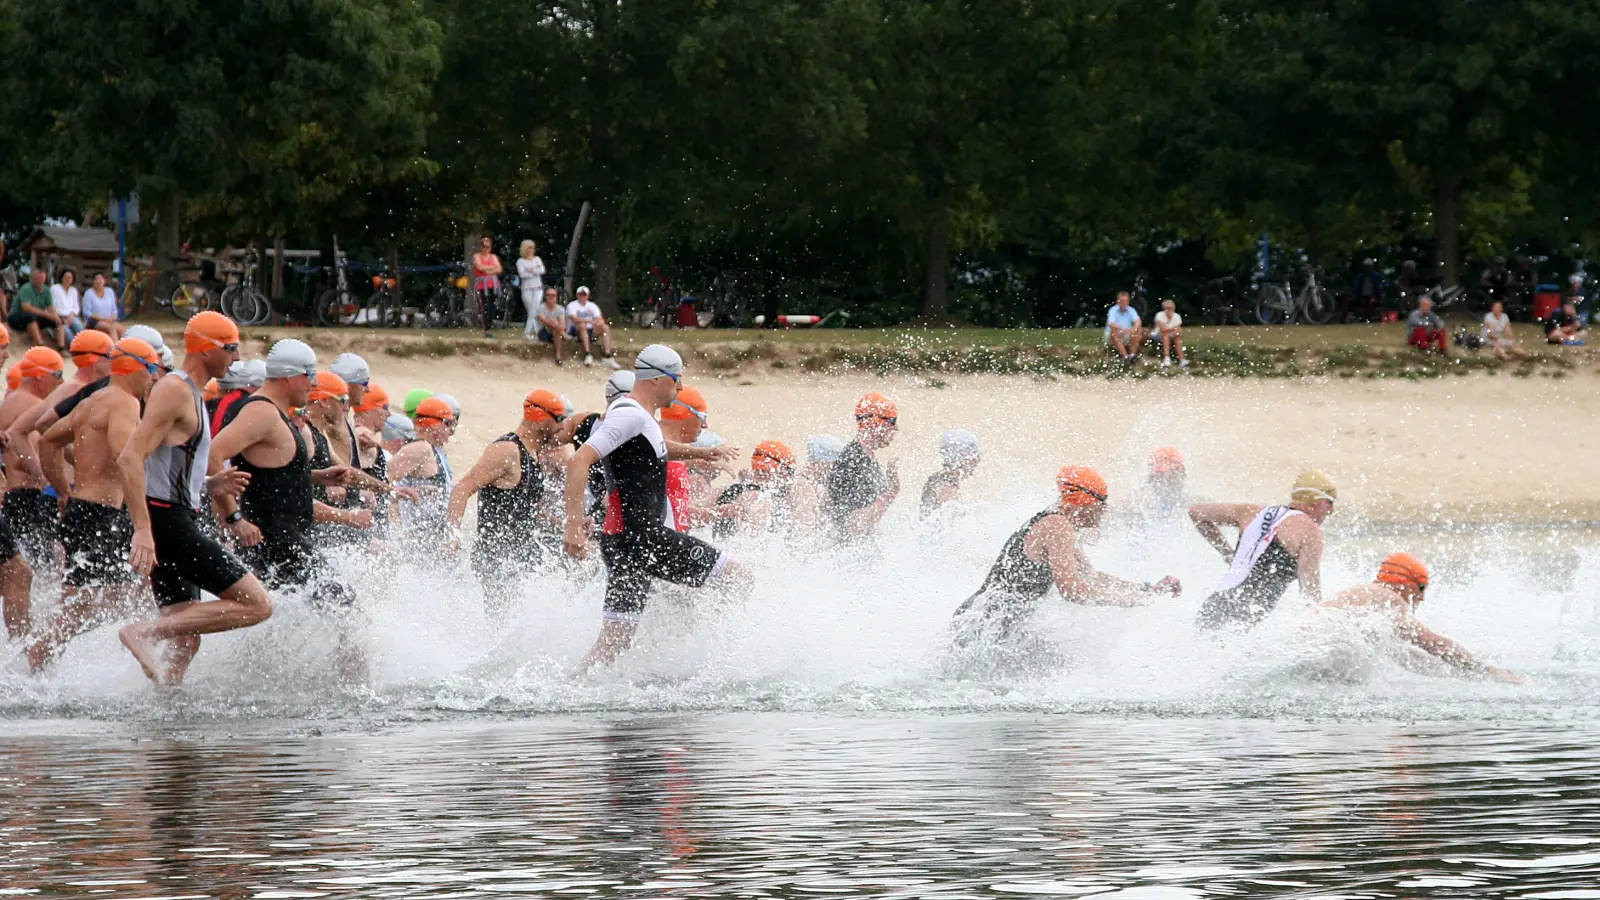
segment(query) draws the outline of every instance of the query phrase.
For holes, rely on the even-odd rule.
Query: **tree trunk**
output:
[[[1459,175],[1441,175],[1437,181],[1434,213],[1436,256],[1437,268],[1443,285],[1447,287],[1459,285],[1459,221],[1462,180]]]
[[[598,198],[594,205],[595,233],[595,260],[596,274],[592,298],[609,320],[617,316],[618,262],[618,244],[619,224],[615,202],[609,198]]]
[[[928,222],[924,305],[922,317],[924,324],[933,325],[943,324],[949,321],[948,298],[949,266],[949,216],[947,208],[942,202],[937,202]]]
[[[169,273],[176,278],[178,267],[177,258],[181,250],[181,215],[183,198],[181,191],[174,190],[161,199],[157,235],[157,254],[156,267],[165,276]]]
[[[575,281],[579,250],[581,245],[582,237],[591,214],[592,207],[589,201],[583,201],[578,219],[574,227],[565,265],[563,285],[563,301],[569,301],[574,297]]]

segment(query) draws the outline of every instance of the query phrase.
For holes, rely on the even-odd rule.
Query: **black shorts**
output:
[[[240,555],[254,573],[270,588],[305,593],[306,599],[313,607],[321,609],[348,607],[355,601],[355,591],[335,577],[322,553],[305,540],[265,540],[253,547],[243,548]]]
[[[721,553],[709,543],[660,525],[642,529],[631,529],[615,535],[602,535],[600,542],[602,558],[609,569],[604,608],[608,616],[635,617],[643,613],[652,577],[692,587],[701,587],[716,569]]]
[[[59,502],[41,490],[24,488],[7,491],[4,497],[4,513],[25,555],[33,566],[55,565],[55,548],[58,540]]]
[[[69,500],[60,525],[60,533],[66,560],[63,582],[72,587],[89,587],[132,582],[135,574],[128,560],[132,534],[132,525],[127,509],[75,498]]]
[[[29,326],[36,323],[42,328],[56,328],[56,322],[24,310],[19,310],[18,312],[7,315],[6,322],[9,328],[14,331],[25,332]]]
[[[3,512],[0,512],[0,562],[8,561],[20,555],[21,551],[15,535],[8,522],[5,518]]]
[[[162,607],[200,600],[202,591],[219,596],[250,574],[244,565],[215,539],[201,531],[199,514],[187,508],[151,501],[148,505],[157,562],[149,577],[157,604]]]

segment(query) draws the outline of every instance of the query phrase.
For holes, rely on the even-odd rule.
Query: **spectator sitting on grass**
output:
[[[47,276],[43,267],[35,267],[32,271],[29,283],[21,286],[12,297],[7,318],[7,324],[12,332],[26,332],[35,345],[42,345],[44,341],[41,330],[49,331],[58,348],[65,350],[67,345],[64,332],[60,327],[60,319],[53,306],[50,287],[46,285]]]
[[[1188,364],[1185,357],[1181,334],[1182,320],[1175,310],[1175,302],[1169,299],[1162,302],[1162,310],[1155,315],[1155,335],[1161,342],[1163,359],[1162,367],[1170,367],[1172,363],[1171,358],[1175,350],[1181,368],[1187,368]]]
[[[1130,293],[1120,291],[1116,296],[1116,304],[1108,311],[1106,336],[1110,345],[1129,366],[1137,363],[1137,355],[1145,338],[1139,313],[1130,306]]]
[[[1432,298],[1424,297],[1418,301],[1418,308],[1411,313],[1407,320],[1408,344],[1424,351],[1435,349],[1442,355],[1448,356],[1447,337],[1443,320],[1432,311],[1433,303]]]
[[[60,271],[57,284],[51,287],[51,296],[52,306],[58,317],[61,327],[65,329],[68,342],[85,328],[81,316],[81,296],[76,284],[76,273],[70,268],[65,268]]]
[[[1527,359],[1531,355],[1517,345],[1511,331],[1509,317],[1505,314],[1503,302],[1497,300],[1492,303],[1490,311],[1484,318],[1483,327],[1483,340],[1485,345],[1491,348],[1499,359],[1506,360],[1513,356],[1519,359]]]
[[[1553,345],[1581,346],[1586,343],[1587,330],[1579,320],[1576,313],[1576,306],[1572,299],[1566,298],[1559,309],[1553,312],[1545,320],[1544,327],[1547,343]]]
[[[553,344],[555,349],[555,361],[558,366],[562,366],[564,357],[564,344],[567,338],[567,327],[566,310],[558,301],[558,290],[553,287],[545,287],[543,302],[536,310],[537,334],[539,341]]]

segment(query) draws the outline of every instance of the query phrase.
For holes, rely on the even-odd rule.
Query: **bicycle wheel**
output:
[[[431,328],[442,328],[453,327],[453,313],[452,292],[451,288],[440,288],[430,298],[424,311],[423,320],[426,327]]]
[[[197,285],[181,284],[172,293],[167,305],[174,316],[181,320],[187,321],[199,312],[205,311],[213,305],[206,289]]]
[[[1274,284],[1265,284],[1260,287],[1256,307],[1256,317],[1262,325],[1287,324],[1292,320],[1293,302],[1282,286]]]
[[[272,309],[269,299],[260,291],[252,286],[245,285],[236,292],[235,305],[236,316],[230,314],[240,325],[257,326],[268,324],[272,317]]]
[[[1329,297],[1322,289],[1318,287],[1306,291],[1303,296],[1302,313],[1305,319],[1312,324],[1320,325],[1327,324],[1332,318],[1335,311]]]
[[[314,319],[321,325],[331,327],[349,324],[348,296],[342,294],[335,288],[328,288],[318,295],[313,305]]]

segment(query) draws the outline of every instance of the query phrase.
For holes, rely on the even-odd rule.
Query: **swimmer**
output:
[[[110,385],[94,394],[49,428],[39,441],[42,467],[60,496],[69,498],[59,528],[65,556],[61,608],[27,652],[30,668],[37,674],[73,638],[99,623],[107,614],[126,607],[135,595],[135,574],[128,561],[133,525],[126,509],[118,457],[139,422],[141,407],[157,378],[163,375],[158,354],[149,344],[136,338],[124,338],[110,353]],[[62,453],[70,442],[75,455],[70,474]]]
[[[450,495],[454,485],[452,472],[443,448],[454,435],[459,420],[448,403],[437,396],[431,396],[419,402],[413,419],[416,438],[394,454],[389,464],[389,474],[394,485],[416,489],[418,499],[403,500],[399,506],[401,523],[417,542],[432,547],[440,546],[447,537],[446,519]]]
[[[403,409],[406,417],[414,419],[421,402],[433,396],[432,392],[425,389],[418,388],[407,392],[403,402]]]
[[[854,414],[858,429],[856,439],[844,448],[829,477],[824,506],[842,541],[859,539],[871,534],[899,492],[900,486],[896,462],[880,467],[875,454],[891,443],[897,431],[897,409],[895,404],[882,394],[868,393],[857,402]]]
[[[605,500],[607,492],[603,462],[597,461],[590,469],[586,486],[588,507],[594,524],[598,527],[605,517]],[[595,425],[603,419],[603,414],[589,412],[567,418],[564,432],[567,436],[574,451],[589,439]],[[604,387],[605,408],[607,408],[619,398],[629,394],[635,385],[635,376],[631,370],[620,370],[610,374]]]
[[[796,522],[802,527],[815,530],[823,524],[827,485],[832,470],[845,446],[845,442],[836,436],[824,434],[810,436],[807,441],[807,460],[791,488],[791,496]]]
[[[361,470],[381,480],[387,480],[386,467],[387,458],[382,451],[382,432],[390,413],[388,392],[378,383],[369,383],[363,392],[361,403],[352,405],[352,416],[354,423],[358,450],[356,463]]]
[[[719,472],[714,466],[702,466],[675,459],[667,463],[667,489],[678,530],[683,532],[709,523],[714,499],[713,481]],[[706,446],[698,442],[708,433],[708,404],[702,393],[694,387],[684,384],[679,386],[678,395],[660,411],[660,427],[665,440],[685,445]]]
[[[582,663],[584,669],[609,663],[631,645],[654,578],[694,587],[707,586],[739,593],[749,583],[741,567],[707,543],[678,531],[668,499],[666,465],[669,455],[680,459],[729,460],[733,455],[732,448],[695,448],[666,441],[654,416],[676,398],[684,367],[680,355],[667,346],[656,344],[644,348],[634,360],[635,387],[612,404],[587,441],[567,463],[565,551],[578,559],[588,555],[588,520],[583,498],[588,467],[603,461],[609,490],[600,549],[608,570],[603,624],[598,638]]]
[[[927,479],[922,492],[919,516],[924,517],[957,499],[961,483],[973,474],[980,460],[979,441],[972,432],[960,429],[946,431],[941,437],[939,446],[942,468]]]
[[[1142,607],[1161,595],[1179,596],[1182,584],[1171,575],[1153,583],[1130,582],[1095,570],[1080,545],[1082,531],[1097,528],[1106,511],[1108,489],[1105,480],[1091,468],[1076,465],[1063,467],[1056,478],[1060,501],[1030,519],[1007,540],[979,591],[960,605],[955,614],[959,644],[967,644],[982,631],[990,631],[997,640],[1008,641],[1029,618],[1053,585],[1065,601],[1092,606]]]
[[[246,485],[249,476],[210,456],[211,437],[199,385],[209,378],[221,376],[239,356],[239,332],[231,320],[215,311],[204,311],[191,318],[184,329],[186,355],[180,369],[160,379],[151,390],[142,418],[118,458],[125,498],[134,529],[129,561],[141,575],[149,575],[160,618],[124,626],[118,636],[148,677],[158,684],[181,684],[203,635],[249,627],[269,619],[273,604],[262,582],[200,527],[201,506],[208,496],[236,496]],[[159,644],[170,641],[173,647],[165,666],[158,658]],[[202,592],[214,594],[218,599],[201,603]]]
[[[752,453],[748,478],[725,489],[719,496],[713,512],[713,536],[726,538],[738,531],[756,532],[788,530],[794,523],[791,493],[795,480],[797,459],[792,449],[781,441],[769,440],[758,443]]]
[[[524,574],[542,568],[560,544],[561,514],[550,505],[547,471],[543,460],[553,459],[562,448],[561,427],[566,417],[563,403],[554,392],[538,388],[524,397],[522,418],[516,429],[492,441],[472,469],[457,483],[450,495],[446,521],[451,534],[457,534],[471,497],[478,495],[477,536],[470,561],[493,614],[504,614],[517,595],[518,582]],[[452,536],[448,546],[459,547],[459,538]]]
[[[214,403],[209,405],[210,411],[209,425],[214,436],[230,423],[236,414],[240,402],[254,393],[264,385],[266,374],[265,362],[258,360],[235,362],[222,377],[216,380],[222,392]]]
[[[1334,484],[1326,474],[1313,470],[1300,475],[1293,486],[1290,505],[1204,504],[1192,507],[1188,512],[1198,531],[1232,567],[1217,588],[1202,604],[1197,624],[1205,630],[1230,626],[1254,627],[1271,613],[1291,584],[1298,579],[1302,597],[1308,605],[1321,602],[1320,567],[1324,545],[1322,523],[1332,512],[1338,495]],[[1220,529],[1233,526],[1241,531],[1236,546],[1229,546]]]
[[[359,406],[363,403],[365,393],[371,381],[370,369],[364,358],[354,353],[347,352],[335,357],[328,369],[343,380],[347,387],[348,404],[352,408]]]
[[[415,426],[411,419],[401,414],[393,413],[386,418],[381,435],[381,445],[387,466],[392,463],[393,457],[400,449],[416,440]]]
[[[1373,583],[1351,588],[1320,604],[1320,608],[1358,612],[1375,612],[1388,616],[1393,622],[1393,637],[1442,662],[1457,674],[1486,677],[1515,684],[1525,683],[1526,679],[1519,674],[1482,662],[1463,646],[1427,628],[1415,616],[1416,608],[1425,598],[1430,579],[1429,569],[1420,559],[1408,553],[1395,553],[1383,559]]]
[[[336,465],[315,470],[308,445],[288,414],[307,405],[318,376],[314,350],[299,340],[285,339],[273,344],[266,361],[266,378],[262,388],[243,401],[233,421],[215,437],[212,453],[231,462],[250,479],[239,497],[218,497],[216,512],[241,549],[240,557],[270,589],[303,591],[314,607],[327,611],[347,609],[355,603],[355,591],[334,576],[314,536],[315,523],[333,523],[359,529],[372,526],[371,512],[364,509],[338,509],[315,499],[314,486],[347,484],[357,473],[350,466]]]
[[[8,429],[4,455],[6,482],[3,511],[8,533],[0,538],[0,555],[19,545],[31,566],[54,568],[58,503],[43,492],[48,483],[38,462],[37,437],[31,430],[12,437],[10,428],[25,420],[34,420],[45,399],[59,389],[63,382],[64,362],[57,350],[36,346],[25,353],[16,367],[21,376],[18,389],[10,392],[0,407],[0,428]],[[28,604],[25,593],[18,599],[7,593],[10,604]],[[31,568],[27,579],[31,585]],[[20,571],[12,575],[20,579]]]
[[[1182,453],[1175,447],[1162,447],[1152,452],[1147,465],[1147,480],[1140,493],[1140,511],[1151,523],[1170,520],[1179,510],[1185,507],[1186,468]]]
[[[315,499],[330,507],[362,515],[319,518],[314,530],[320,543],[344,546],[365,546],[366,540],[365,530],[372,528],[373,512],[363,504],[361,491],[370,491],[375,497],[391,492],[390,484],[365,472],[353,462],[358,444],[353,427],[346,416],[348,385],[341,377],[328,370],[318,373],[308,394],[309,402],[303,407],[310,430],[310,464],[313,471],[324,471],[338,468],[347,470],[339,480],[318,479],[314,491]]]

